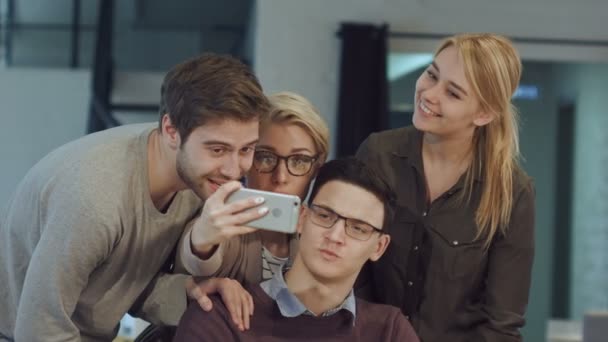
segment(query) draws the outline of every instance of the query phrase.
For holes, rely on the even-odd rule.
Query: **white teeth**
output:
[[[419,107],[427,114],[435,116],[437,116],[439,115],[435,113],[427,107],[426,107],[422,101],[420,101],[420,103]]]

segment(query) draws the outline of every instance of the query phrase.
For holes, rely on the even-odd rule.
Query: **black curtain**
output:
[[[388,25],[377,26],[358,23],[342,23],[339,35],[342,40],[339,93],[337,129],[337,157],[349,156],[354,154],[362,141],[371,133],[388,128],[389,119],[388,106],[388,83],[386,75],[387,71],[387,37]]]

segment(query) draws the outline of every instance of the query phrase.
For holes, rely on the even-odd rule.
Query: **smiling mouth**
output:
[[[214,192],[221,186],[225,183],[221,183],[211,180],[212,179],[208,179],[208,181],[211,185],[211,190]]]
[[[429,116],[435,117],[439,117],[443,116],[439,114],[434,112],[430,109],[429,109],[420,99],[418,107],[426,114]]]

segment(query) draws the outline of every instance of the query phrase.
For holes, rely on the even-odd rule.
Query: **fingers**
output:
[[[254,313],[254,303],[253,298],[248,292],[248,303],[250,315],[251,317]]]
[[[243,186],[239,181],[229,181],[220,186],[208,199],[207,201],[224,203],[226,198],[229,195]]]
[[[217,292],[217,278],[212,278],[204,280],[201,280],[194,277],[189,277],[186,281],[186,291],[188,297],[197,301],[205,311],[209,311],[212,305],[211,301],[206,294],[213,293]]]
[[[243,307],[241,302],[240,295],[234,284],[230,284],[231,288],[226,288],[221,291],[222,299],[228,310],[230,314],[233,321],[241,331],[245,330],[245,324],[243,318]]]
[[[192,299],[196,299],[197,297],[197,291],[200,291],[197,286],[196,282],[194,281],[193,277],[188,277],[186,281],[186,292],[188,297]]]
[[[196,299],[199,305],[203,310],[208,312],[212,310],[213,306],[211,299],[206,295],[203,294],[203,295]]]
[[[243,234],[251,232],[250,230],[243,230],[230,233],[231,227],[240,226],[246,223],[266,215],[269,210],[265,207],[257,208],[253,208],[264,202],[264,197],[255,197],[244,199],[228,204],[224,202],[225,197],[230,193],[235,191],[241,187],[240,183],[236,181],[231,181],[221,186],[205,203],[201,214],[194,223],[192,228],[190,237],[194,252],[200,257],[204,259],[212,255],[213,246],[220,244],[228,238],[238,234]]]
[[[212,216],[219,216],[228,215],[245,211],[245,210],[261,205],[265,200],[263,196],[256,196],[237,200],[232,203],[228,203],[223,205],[219,205],[209,214]]]
[[[222,299],[230,314],[233,321],[241,331],[249,329],[250,325],[250,317],[252,313],[253,301],[250,295],[236,280],[228,279],[223,279],[218,289],[222,297]]]
[[[203,281],[190,277],[186,283],[187,293],[189,297],[195,299],[200,306],[205,311],[210,311],[214,307],[208,295],[214,293],[219,293],[224,304],[228,310],[232,320],[241,332],[250,328],[250,318],[254,310],[254,305],[252,296],[246,291],[238,281],[227,278],[211,278]]]
[[[257,230],[258,229],[245,226],[235,226],[231,227],[226,227],[224,233],[227,238],[230,238],[234,236],[248,234],[257,231]]]
[[[239,288],[240,289],[235,289],[236,293],[235,294],[238,298],[238,302],[234,303],[238,306],[235,311],[236,319],[241,323],[244,330],[248,330],[250,327],[250,318],[252,314],[253,302],[250,294],[246,290]]]
[[[257,229],[246,226],[224,226],[218,236],[220,237],[220,241],[226,240],[236,236],[247,234],[257,231]],[[208,247],[210,245],[212,250],[215,251],[215,246],[218,245],[213,245],[207,244]],[[203,248],[199,245],[198,250],[200,250]]]
[[[248,292],[244,291],[243,292],[242,296],[243,310],[243,316],[242,316],[244,323],[245,328],[247,331],[250,327],[250,318],[253,314],[253,300],[251,296]]]
[[[256,229],[243,225],[268,213],[268,208],[264,210],[257,210],[253,213],[244,213],[215,219],[207,222],[204,218],[200,218],[196,225],[200,224],[200,227],[194,227],[190,234],[190,239],[195,253],[204,259],[210,257],[215,249],[215,246],[220,244],[224,241],[238,235],[248,234],[256,231]],[[202,255],[207,255],[206,257],[202,257]]]
[[[213,224],[217,226],[237,226],[242,225],[262,217],[266,215],[269,211],[268,207],[262,207],[258,208],[244,211],[237,214],[229,215],[225,215],[220,217],[216,217],[213,221]]]
[[[218,290],[219,282],[219,278],[211,278],[203,280],[198,279],[193,277],[189,277],[186,282],[187,296],[197,301],[199,305],[203,310],[208,312],[213,309],[213,304],[211,300],[208,296],[208,294],[216,293]]]

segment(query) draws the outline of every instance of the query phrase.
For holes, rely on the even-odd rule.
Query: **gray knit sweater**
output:
[[[166,213],[159,212],[152,203],[149,192],[147,162],[147,139],[154,126],[150,124],[123,126],[87,136],[58,148],[40,161],[28,172],[10,201],[5,214],[0,217],[0,339],[23,341],[109,341],[116,335],[119,320],[128,311],[152,322],[175,324],[185,309],[186,297],[184,284],[186,276],[163,274],[159,271],[179,239],[185,225],[203,204],[191,191],[178,192]]]

